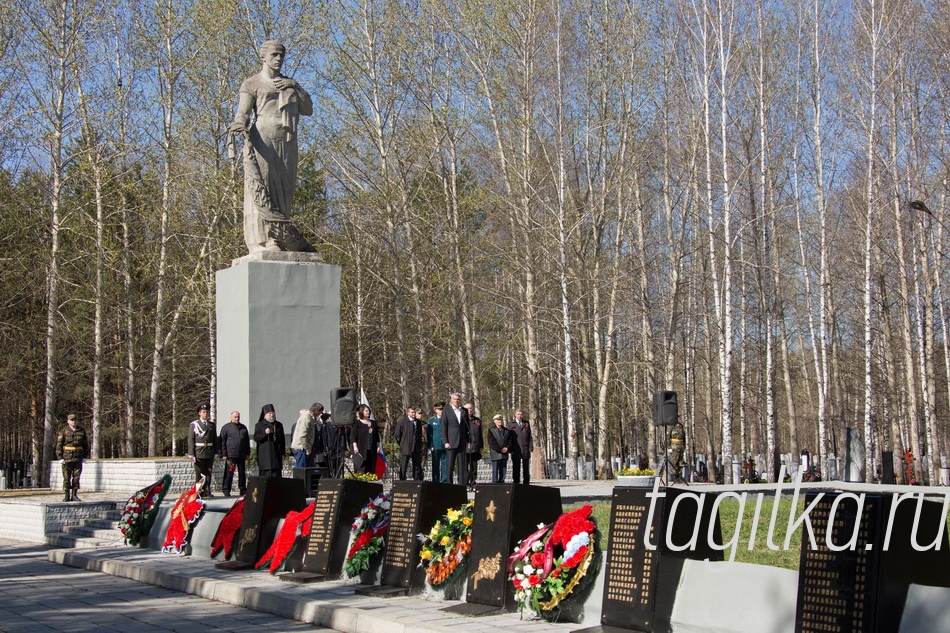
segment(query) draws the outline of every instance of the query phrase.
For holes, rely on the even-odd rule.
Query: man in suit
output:
[[[529,484],[530,478],[530,457],[533,450],[533,441],[528,420],[523,417],[523,411],[519,408],[515,413],[514,419],[508,424],[508,428],[514,433],[515,440],[512,452],[513,480],[515,484],[521,483],[521,476],[523,473],[523,484]]]
[[[423,480],[422,455],[426,447],[426,434],[424,425],[417,417],[415,407],[409,407],[404,418],[397,425],[394,437],[400,448],[401,462],[398,478],[402,481],[407,479],[407,469],[411,462],[413,480]]]
[[[444,409],[440,421],[442,437],[447,456],[448,483],[453,483],[457,461],[458,467],[458,481],[464,485],[467,480],[468,471],[467,467],[466,452],[470,447],[470,425],[467,411],[461,405],[461,394],[453,393],[450,397],[449,405]]]

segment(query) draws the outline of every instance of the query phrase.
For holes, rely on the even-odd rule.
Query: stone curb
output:
[[[105,548],[96,550],[49,550],[48,561],[61,565],[99,572],[212,600],[348,633],[437,633],[487,631],[510,629],[527,633],[577,629],[577,624],[555,624],[539,621],[521,620],[517,614],[504,614],[473,619],[440,611],[441,607],[456,603],[427,600],[417,597],[382,599],[359,596],[354,593],[355,585],[340,581],[329,581],[317,584],[301,585],[282,582],[276,577],[262,572],[230,572],[214,569],[214,560],[166,555],[148,550],[124,548]],[[360,604],[334,604],[334,600]]]

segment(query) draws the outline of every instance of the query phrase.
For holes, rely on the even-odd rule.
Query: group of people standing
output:
[[[423,479],[423,456],[431,458],[432,481],[448,483],[458,482],[474,489],[478,464],[487,438],[492,469],[492,483],[504,483],[507,473],[509,457],[513,463],[512,478],[514,483],[530,483],[530,458],[533,451],[533,443],[530,426],[520,409],[516,410],[514,418],[507,423],[501,414],[495,415],[486,434],[479,416],[474,415],[474,407],[470,403],[462,406],[460,393],[452,393],[448,405],[442,401],[435,403],[433,416],[426,421],[421,410],[413,407],[408,408],[405,416],[397,424],[394,436],[399,445],[401,460],[399,474],[400,479]]]
[[[447,404],[441,401],[434,405],[434,415],[427,420],[422,410],[411,406],[394,428],[393,437],[398,444],[400,454],[399,479],[424,479],[424,458],[431,459],[432,482],[460,483],[474,489],[478,467],[487,440],[493,483],[505,483],[511,459],[513,483],[530,483],[530,461],[533,445],[530,425],[520,409],[516,410],[513,419],[507,422],[501,414],[495,415],[486,433],[472,404],[462,405],[460,393],[452,393]],[[216,456],[226,460],[221,489],[225,496],[230,496],[237,473],[239,494],[245,494],[247,488],[246,461],[250,454],[250,437],[257,445],[258,474],[262,477],[280,477],[287,452],[284,428],[272,404],[264,405],[252,435],[240,419],[240,412],[233,411],[227,424],[217,433],[214,421],[209,419],[209,404],[202,404],[197,408],[198,418],[189,425],[188,454],[194,465],[197,480],[204,476],[203,496],[211,497],[211,473]],[[326,466],[331,477],[341,477],[346,449],[352,454],[354,471],[358,473],[375,473],[378,460],[383,451],[380,431],[368,404],[359,404],[355,424],[349,427],[332,425],[323,405],[315,401],[309,409],[302,410],[291,431],[291,450],[295,467]]]
[[[231,411],[230,422],[222,427],[220,434],[216,433],[215,422],[209,419],[209,404],[201,404],[198,408],[198,418],[189,425],[188,442],[188,454],[195,467],[196,480],[206,477],[201,495],[208,497],[213,496],[211,490],[211,473],[215,458],[220,457],[226,461],[221,489],[225,496],[230,496],[234,483],[234,475],[237,474],[239,495],[245,495],[247,488],[246,461],[250,454],[250,440],[252,436],[257,446],[258,475],[262,477],[282,477],[283,459],[287,455],[284,425],[276,418],[276,410],[272,404],[264,405],[252,434],[241,421],[240,411]],[[302,410],[298,419],[292,428],[291,450],[295,460],[295,467],[327,465],[332,476],[339,476],[342,466],[345,441],[342,430],[327,423],[327,416],[322,404],[316,402],[308,409]]]

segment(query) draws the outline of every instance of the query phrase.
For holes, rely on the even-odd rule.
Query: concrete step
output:
[[[86,527],[101,529],[117,529],[118,518],[113,519],[105,518],[97,518],[95,519],[84,519],[82,524]]]
[[[113,524],[111,529],[99,529],[87,526],[65,526],[64,531],[66,534],[104,540],[114,540],[118,538],[122,538],[121,533],[115,525]]]
[[[118,522],[121,518],[122,513],[120,509],[116,509],[99,513],[99,519],[105,519],[110,520],[114,522]]]
[[[47,544],[52,547],[63,548],[88,549],[94,549],[104,547],[114,547],[122,545],[121,534],[116,530],[116,537],[105,539],[81,536],[73,534],[63,533],[51,533],[47,535]]]

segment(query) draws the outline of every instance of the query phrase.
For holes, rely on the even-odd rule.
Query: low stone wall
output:
[[[100,513],[114,508],[115,504],[110,502],[56,503],[38,503],[34,500],[18,499],[0,500],[0,538],[40,543],[46,543],[46,535],[62,532],[65,526],[82,524],[83,519],[96,517]]]
[[[120,497],[130,497],[134,492],[155,482],[167,474],[172,476],[170,495],[178,495],[192,486],[195,481],[194,467],[187,457],[152,458],[85,460],[81,480],[81,490],[115,493]],[[225,461],[216,458],[212,472],[212,492],[219,495]],[[58,460],[50,466],[50,489],[61,490],[63,485],[62,469]],[[248,476],[257,476],[257,466],[250,466],[248,470]],[[292,467],[284,466],[284,476],[292,476]],[[235,492],[238,478],[235,474]]]

